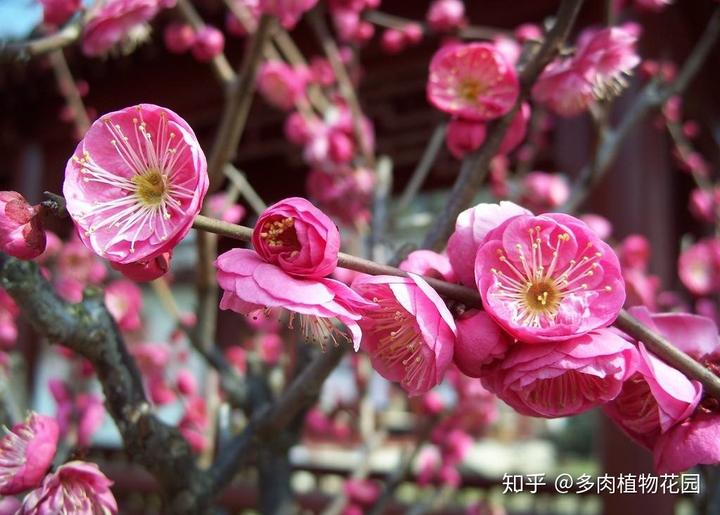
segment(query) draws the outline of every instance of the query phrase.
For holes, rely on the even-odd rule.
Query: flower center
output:
[[[273,247],[284,247],[299,250],[300,246],[294,227],[294,219],[290,217],[279,219],[269,220],[264,223],[262,232],[260,234],[261,238],[267,242],[268,246]]]
[[[552,313],[556,311],[562,297],[561,293],[555,285],[554,281],[548,280],[543,280],[530,283],[525,293],[525,302],[529,308],[535,311],[547,313]]]
[[[133,176],[131,180],[137,187],[135,194],[140,201],[145,205],[151,207],[160,205],[164,199],[168,190],[165,177],[159,170],[152,168],[143,173]]]
[[[512,312],[513,321],[518,324],[531,327],[544,327],[554,325],[562,303],[570,296],[578,303],[587,307],[589,300],[595,293],[590,294],[590,289],[586,281],[593,277],[600,265],[597,261],[603,256],[590,243],[563,267],[559,266],[559,258],[562,246],[571,239],[568,233],[558,234],[553,245],[549,237],[544,241],[540,236],[541,228],[537,226],[528,230],[530,255],[526,255],[522,245],[516,245],[516,260],[510,260],[502,248],[497,250],[499,266],[490,270],[496,278],[493,296],[501,300]],[[606,285],[593,288],[594,292],[611,291],[611,287]],[[542,252],[549,252],[552,257],[547,265]]]
[[[458,87],[458,95],[464,100],[470,103],[476,103],[479,96],[485,93],[488,87],[483,83],[475,79],[466,79],[461,82]]]

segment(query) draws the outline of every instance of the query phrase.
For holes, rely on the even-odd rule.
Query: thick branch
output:
[[[170,510],[174,513],[199,513],[196,492],[207,489],[208,479],[196,468],[190,448],[177,429],[162,422],[154,415],[145,395],[140,373],[134,360],[129,353],[114,321],[104,305],[102,292],[87,290],[84,299],[80,304],[70,304],[58,297],[35,263],[3,256],[0,272],[0,284],[14,299],[36,331],[53,343],[61,343],[89,360],[92,364],[103,387],[106,406],[121,433],[128,456],[151,471],[161,484]]]

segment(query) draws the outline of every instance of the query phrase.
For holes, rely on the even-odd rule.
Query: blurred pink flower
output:
[[[126,331],[133,331],[139,329],[141,325],[140,313],[143,305],[142,292],[139,287],[130,281],[124,280],[117,280],[108,284],[105,288],[105,301],[107,308],[117,323],[120,329]]]
[[[75,402],[77,413],[77,445],[83,448],[87,448],[91,446],[93,436],[101,426],[105,417],[105,409],[102,396],[91,393],[77,395]]]
[[[662,10],[674,2],[671,0],[634,0],[635,6],[641,9],[653,12],[658,12]]]
[[[60,250],[57,259],[57,273],[58,279],[71,279],[80,283],[81,288],[88,284],[99,284],[104,280],[107,274],[107,270],[103,262],[87,247],[80,240],[75,233],[72,239],[64,244]]]
[[[527,344],[568,339],[612,324],[625,301],[625,290],[618,259],[611,247],[597,237],[591,229],[578,219],[564,214],[549,213],[537,216],[521,215],[510,218],[487,234],[477,254],[475,264],[475,276],[485,309],[510,335]]]
[[[473,121],[459,117],[454,117],[448,124],[446,136],[446,144],[452,155],[458,159],[463,159],[465,155],[479,149],[486,139],[487,129],[486,124],[482,122]]]
[[[443,47],[434,55],[430,64],[430,74],[427,85],[427,98],[437,108],[450,114],[476,121],[486,121],[500,117],[511,109],[519,94],[519,85],[516,71],[492,44],[484,43],[472,43],[468,44],[453,44]]]
[[[163,405],[171,402],[175,399],[175,395],[172,389],[167,383],[166,376],[166,371],[171,359],[171,351],[168,345],[160,343],[145,342],[131,345],[129,350],[135,359],[144,379],[146,387],[152,402],[158,405]]]
[[[360,277],[353,282],[353,289],[378,306],[365,310],[359,323],[363,330],[362,347],[369,354],[373,368],[385,378],[397,382],[412,396],[423,394],[441,382],[446,369],[451,363],[456,334],[456,328],[451,314],[438,294],[419,276],[412,274],[406,278],[388,276]]]
[[[14,257],[26,260],[36,258],[44,252],[46,245],[46,236],[41,224],[38,207],[29,205],[22,195],[14,191],[1,191],[0,196],[0,250]]]
[[[678,473],[700,464],[713,465],[720,463],[720,415],[700,408],[692,417],[671,428],[657,438],[653,451],[655,469],[659,474]]]
[[[321,122],[314,118],[306,117],[297,111],[292,111],[285,120],[284,129],[285,137],[292,143],[296,145],[306,145],[312,140],[315,135],[320,133],[324,128]]]
[[[71,18],[79,9],[81,5],[81,0],[39,0],[40,3],[43,9],[43,22],[48,25],[53,26],[57,26],[61,25]]]
[[[17,331],[16,320],[20,312],[18,306],[10,296],[4,289],[0,288],[0,349],[9,349],[15,345],[17,338]]]
[[[525,175],[522,180],[522,184],[523,192],[521,202],[530,209],[537,212],[551,211],[561,205],[569,198],[570,192],[570,188],[566,178],[562,175],[537,171],[533,171]]]
[[[130,33],[155,17],[162,6],[158,0],[109,0],[97,4],[89,11],[87,20],[84,26],[82,37],[82,52],[87,56],[92,57],[104,54],[117,44],[127,37]]]
[[[261,359],[268,365],[274,365],[278,363],[283,351],[283,340],[278,334],[272,333],[260,335],[260,338],[258,344]]]
[[[211,195],[207,197],[205,204],[207,208],[209,216],[220,219],[228,223],[237,224],[241,219],[245,217],[246,211],[242,205],[236,203],[228,204],[228,195],[222,191]]]
[[[0,499],[0,515],[16,515],[21,507],[23,503],[15,497],[4,497]]]
[[[720,186],[711,190],[699,188],[693,189],[690,195],[689,204],[689,210],[699,221],[707,223],[713,223],[716,218],[720,217]]]
[[[286,29],[292,29],[297,23],[304,13],[314,7],[318,0],[259,0],[259,8],[262,13],[276,16],[279,20],[282,26]]]
[[[244,375],[247,368],[247,352],[242,346],[236,345],[225,348],[224,353],[226,358],[239,375]]]
[[[426,20],[430,28],[436,31],[449,31],[458,27],[464,23],[465,6],[462,0],[433,0],[426,15]]]
[[[350,501],[359,505],[367,507],[371,507],[378,498],[381,492],[379,486],[374,482],[368,479],[350,478],[345,481],[343,489],[346,495]]]
[[[198,387],[196,378],[192,371],[186,368],[183,368],[178,371],[176,378],[176,385],[179,392],[185,396],[192,396],[196,394]]]
[[[577,68],[592,85],[595,96],[601,98],[616,96],[619,92],[627,86],[626,78],[641,61],[637,54],[635,46],[640,32],[639,26],[632,24],[626,24],[622,26],[617,26],[600,29],[588,29],[580,35],[576,54],[574,58]]]
[[[573,61],[569,59],[559,61],[553,61],[546,67],[532,89],[532,96],[536,101],[547,105],[552,111],[561,116],[568,117],[575,116],[585,111],[593,100],[593,86],[574,65]]]
[[[111,261],[124,264],[148,261],[169,251],[186,235],[201,207],[208,185],[205,157],[190,126],[173,111],[151,104],[141,104],[104,115],[92,125],[68,162],[63,190],[67,203],[67,209],[78,228],[78,233],[83,242],[97,254]]]
[[[529,345],[520,342],[512,346],[504,359],[492,363],[482,377],[483,385],[520,413],[526,415],[550,418],[574,415],[610,401],[618,396],[625,380],[635,371],[636,351],[634,346],[609,330],[601,329],[568,340]]]
[[[456,282],[456,277],[449,260],[447,256],[430,250],[421,249],[412,252],[399,264],[399,268],[402,270],[424,276],[439,279],[450,282]]]
[[[633,234],[623,239],[618,250],[619,259],[623,267],[642,270],[646,270],[649,262],[651,250],[649,241],[643,235]]]
[[[54,418],[32,412],[22,423],[15,424],[12,428],[0,441],[0,495],[14,495],[34,487],[39,484],[52,462],[56,451],[59,434],[58,425]]]
[[[293,276],[309,278],[322,278],[333,272],[337,265],[340,242],[340,235],[337,227],[330,218],[307,200],[299,197],[292,197],[280,201],[267,208],[257,220],[252,237],[253,246],[258,254],[269,263],[279,266],[282,270]]]
[[[612,225],[608,219],[602,216],[595,214],[589,213],[580,216],[580,219],[591,228],[600,239],[606,240],[612,235]]]
[[[373,172],[364,168],[341,168],[332,173],[328,173],[318,169],[311,170],[306,179],[306,186],[309,196],[317,201],[325,211],[339,221],[350,226],[367,222],[370,218],[370,212],[369,207],[376,180]]]
[[[530,211],[509,201],[502,201],[498,204],[482,203],[461,212],[456,221],[455,230],[448,240],[447,253],[451,264],[460,283],[471,287],[476,285],[474,266],[477,253],[482,242],[490,231],[508,219],[520,215],[531,215]]]
[[[716,238],[707,238],[699,241],[682,251],[678,261],[678,274],[684,286],[692,293],[696,295],[707,295],[720,291],[720,241]]]
[[[401,52],[405,47],[405,38],[402,31],[394,28],[384,30],[381,37],[381,47],[387,54],[396,54]]]
[[[112,483],[99,469],[96,464],[79,461],[72,461],[58,467],[56,471],[46,476],[41,486],[27,495],[20,510],[17,515],[48,515],[65,511],[69,513],[101,513],[111,515],[117,514],[118,510],[116,501],[110,489]]]
[[[216,262],[218,283],[224,291],[220,304],[220,309],[229,309],[242,314],[248,314],[259,309],[279,307],[286,309],[298,317],[291,317],[291,327],[295,318],[299,318],[299,327],[306,339],[323,344],[328,339],[337,345],[343,339],[349,340],[346,334],[340,331],[334,325],[331,319],[337,319],[345,325],[352,335],[356,351],[360,344],[361,332],[358,321],[361,317],[359,310],[372,305],[342,283],[331,279],[303,279],[292,277],[280,268],[263,260],[254,251],[245,249],[233,249],[219,256]]]
[[[453,360],[458,369],[467,376],[476,378],[481,377],[484,367],[496,360],[503,358],[512,344],[512,340],[494,321],[485,311],[471,310],[456,319],[457,331],[457,339],[454,351]]]
[[[283,110],[288,111],[304,98],[307,81],[307,74],[299,72],[298,70],[282,61],[274,60],[268,60],[263,63],[258,71],[257,82],[257,87],[259,92],[268,103],[277,108]]]
[[[172,252],[170,251],[145,261],[141,261],[125,264],[110,262],[111,267],[124,275],[128,279],[138,282],[148,282],[163,276],[167,273],[170,268],[170,264],[172,257]]]
[[[211,60],[223,52],[225,41],[223,33],[214,26],[207,25],[198,30],[192,43],[191,50],[192,54],[198,61],[207,62]]]
[[[174,22],[167,25],[164,30],[164,43],[169,52],[177,54],[181,54],[187,52],[193,45],[196,39],[196,35],[191,25],[187,23]]]

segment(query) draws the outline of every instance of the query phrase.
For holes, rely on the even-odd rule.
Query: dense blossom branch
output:
[[[431,228],[423,243],[423,247],[438,250],[444,245],[452,231],[458,214],[471,205],[489,170],[489,163],[497,153],[513,118],[519,109],[522,102],[527,96],[532,85],[544,68],[556,55],[568,35],[583,4],[583,0],[563,0],[557,13],[556,20],[541,46],[534,51],[520,73],[521,91],[513,109],[493,125],[485,142],[479,149],[471,154],[463,161],[459,175],[454,184],[446,205]]]
[[[615,129],[606,132],[602,138],[593,162],[585,166],[580,172],[569,199],[563,207],[564,211],[571,212],[576,210],[582,204],[594,187],[609,169],[633,127],[653,110],[659,108],[674,95],[682,93],[688,86],[700,69],[720,36],[720,8],[715,10],[704,32],[676,77],[669,85],[663,87],[657,79],[650,81],[643,89],[631,107]]]
[[[646,328],[633,319],[627,312],[623,310],[617,322],[618,327],[633,337],[644,342],[654,350],[659,349],[658,356],[672,366],[681,370],[693,378],[701,382],[712,396],[720,399],[720,379],[703,367],[689,356],[672,345],[669,341]],[[425,281],[441,295],[463,303],[469,307],[483,308],[479,293],[476,290],[430,277],[424,277]],[[406,277],[407,273],[395,267],[379,264],[372,261],[340,252],[338,260],[339,266],[372,275],[390,275]],[[195,220],[193,227],[200,230],[209,231],[232,238],[244,241],[251,241],[253,229],[228,223],[202,216],[198,216]]]

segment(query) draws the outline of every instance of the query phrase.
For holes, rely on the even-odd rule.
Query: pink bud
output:
[[[29,205],[21,194],[13,191],[0,192],[0,247],[2,251],[19,259],[32,259],[40,255],[45,250],[46,242],[46,237],[40,221],[37,207]]]
[[[467,154],[480,148],[486,137],[486,123],[471,121],[458,117],[454,117],[448,125],[446,137],[446,143],[450,151],[456,158],[461,159]]]
[[[401,52],[405,46],[405,38],[403,33],[397,29],[388,29],[383,32],[381,42],[383,50],[390,54],[395,54]]]
[[[259,344],[261,357],[263,361],[269,365],[274,365],[278,362],[283,350],[283,342],[279,335],[272,333],[261,336]]]
[[[422,39],[424,34],[423,29],[421,25],[417,23],[407,23],[401,30],[407,42],[412,45],[418,44]]]
[[[278,266],[288,273],[297,276],[311,278],[320,278],[329,275],[337,265],[338,253],[340,245],[340,236],[337,228],[330,218],[305,199],[293,197],[281,201],[267,208],[259,218],[255,226],[252,240],[254,248],[263,259]]]
[[[197,32],[195,41],[192,45],[192,55],[198,60],[204,62],[208,61],[223,52],[224,46],[224,37],[221,31],[214,27],[209,25],[204,27]]]
[[[433,30],[440,31],[448,31],[456,28],[460,26],[464,20],[465,8],[464,3],[460,0],[434,0],[430,7],[426,17],[428,24]]]
[[[621,263],[624,267],[641,269],[642,270],[646,269],[650,258],[650,243],[644,236],[635,234],[626,237],[622,242],[619,251],[619,255]]]
[[[541,40],[543,36],[541,27],[536,24],[530,23],[524,23],[515,28],[514,34],[519,43],[524,43],[529,40]]]
[[[340,164],[348,163],[353,157],[355,150],[353,140],[346,134],[342,131],[336,130],[331,130],[328,136],[328,155],[333,162]]]
[[[170,262],[172,258],[172,252],[166,252],[148,261],[142,261],[126,264],[117,263],[111,261],[110,264],[112,268],[120,272],[129,279],[140,282],[146,282],[154,280],[166,274],[170,267]]]
[[[177,388],[180,393],[185,396],[190,396],[194,395],[197,391],[197,381],[194,375],[189,369],[184,368],[178,371],[176,379]]]
[[[172,23],[167,25],[164,32],[164,40],[166,48],[172,53],[181,54],[188,51],[195,44],[196,36],[192,27],[186,23]]]
[[[73,16],[79,9],[81,4],[81,0],[39,0],[43,8],[43,22],[48,25],[55,26],[61,25]]]

